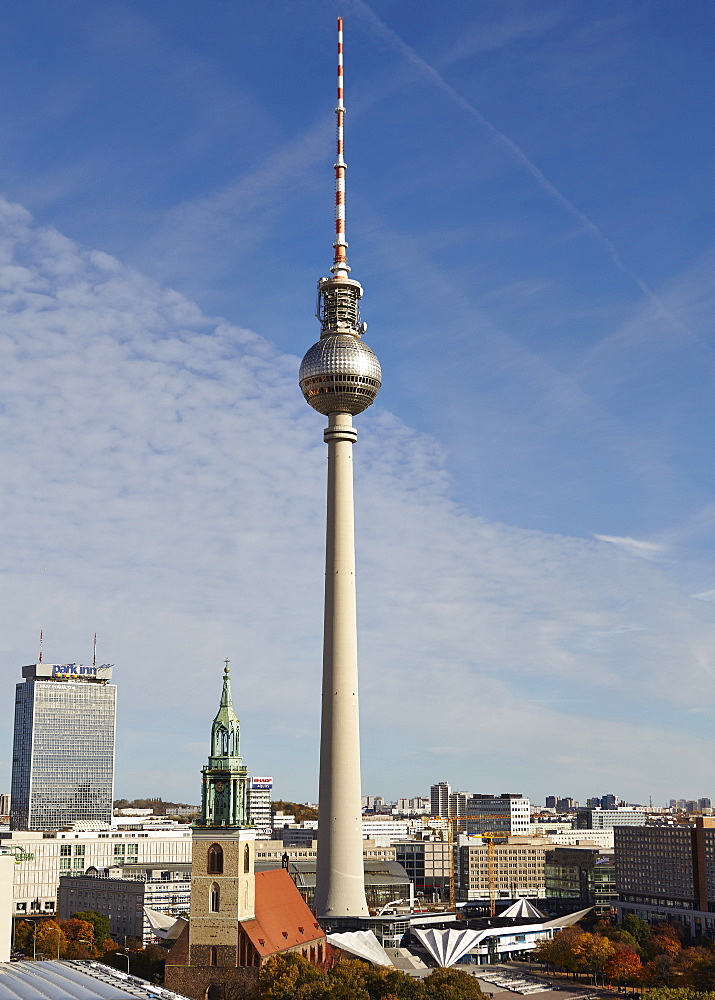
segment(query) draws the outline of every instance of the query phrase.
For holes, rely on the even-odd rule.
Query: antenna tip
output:
[[[342,16],[337,18],[337,22],[338,30],[342,32],[343,26],[343,20]]]

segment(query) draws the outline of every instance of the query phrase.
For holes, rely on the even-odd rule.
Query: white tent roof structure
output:
[[[144,906],[144,912],[149,922],[152,933],[157,937],[167,940],[176,940],[179,936],[188,922],[185,918],[171,916],[150,907]]]
[[[499,914],[500,918],[504,917],[518,919],[541,920],[545,920],[545,915],[534,906],[526,898],[520,898],[505,910]]]
[[[328,944],[355,956],[366,960],[375,965],[391,967],[393,964],[372,930],[365,930],[327,934]]]
[[[479,931],[464,929],[460,930],[454,929],[441,930],[428,928],[420,929],[414,928],[411,932],[441,967],[449,967],[455,963],[473,947],[481,935]]]

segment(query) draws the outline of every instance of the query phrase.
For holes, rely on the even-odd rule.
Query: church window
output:
[[[220,902],[220,890],[218,884],[214,882],[211,886],[210,895],[210,912],[216,913],[219,912]]]
[[[209,874],[223,874],[223,851],[220,845],[214,844],[209,848],[208,855],[208,859],[207,869]]]
[[[210,949],[210,960],[209,964],[212,966],[218,966],[218,952],[216,946],[212,946]]]
[[[207,989],[205,994],[206,1000],[222,1000],[222,989],[220,985],[215,983],[210,985]]]
[[[247,843],[244,848],[244,873],[248,873],[250,869],[250,851],[249,846]]]

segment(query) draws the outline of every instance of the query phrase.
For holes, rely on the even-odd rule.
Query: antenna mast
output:
[[[94,635],[93,648],[93,666],[96,666],[97,662],[97,635],[95,631]]]
[[[335,166],[336,184],[336,238],[333,245],[335,249],[333,264],[331,270],[335,277],[347,277],[350,270],[347,261],[347,244],[345,229],[345,180],[347,165],[344,159],[344,117],[345,113],[343,79],[343,20],[340,16],[337,20],[337,105],[336,109],[337,129],[337,153]]]
[[[39,643],[39,655],[38,662],[42,664],[43,656],[42,650],[43,640],[43,630],[40,630]]]

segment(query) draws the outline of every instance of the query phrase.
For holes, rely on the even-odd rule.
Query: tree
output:
[[[568,927],[557,933],[552,939],[539,942],[531,954],[535,959],[555,968],[571,972],[576,971],[576,964],[571,943],[583,933],[576,927]]]
[[[682,945],[677,931],[672,925],[662,924],[652,931],[643,948],[644,953],[647,958],[652,959],[660,955],[667,955],[674,960],[682,950]]]
[[[14,945],[16,950],[21,951],[30,957],[33,953],[33,942],[35,933],[35,929],[33,923],[28,921],[22,921],[15,927],[15,940]]]
[[[398,970],[372,966],[358,960],[341,960],[328,974],[327,978],[332,991],[329,996],[334,997],[336,992],[341,995],[346,991],[342,987],[348,987],[347,997],[365,997],[371,1000],[387,1000],[391,998],[398,1000],[416,1000],[419,992],[419,985],[413,978]]]
[[[571,949],[574,959],[575,971],[588,973],[594,975],[603,973],[606,961],[616,953],[616,946],[608,939],[589,932],[583,932],[571,941]]]
[[[53,918],[37,922],[36,939],[36,953],[44,955],[49,958],[63,958],[66,954],[68,941],[66,937],[58,923]]]
[[[690,988],[678,987],[680,988],[664,987],[647,990],[645,997],[649,1000],[715,1000],[715,993],[709,992],[707,993],[699,992]]]
[[[623,918],[622,927],[633,936],[633,937],[641,948],[649,937],[651,933],[651,927],[646,921],[634,914],[628,914]]]
[[[252,995],[256,1000],[291,1000],[300,995],[299,991],[304,987],[325,980],[325,975],[315,968],[297,952],[289,952],[283,954],[272,956],[260,969]],[[304,990],[304,996],[309,994]]]
[[[453,968],[441,968],[434,971],[422,981],[421,997],[425,1000],[482,1000],[484,996],[477,980],[466,972]]]
[[[683,949],[676,960],[681,982],[697,990],[708,991],[715,989],[715,955],[711,947],[699,946]]]
[[[72,917],[86,922],[92,926],[92,944],[98,949],[106,940],[111,940],[111,936],[109,920],[107,916],[98,912],[89,910],[91,911],[79,911],[72,914]]]
[[[604,974],[612,981],[619,985],[633,985],[640,981],[643,966],[640,956],[630,949],[625,947],[621,947],[604,962]]]

